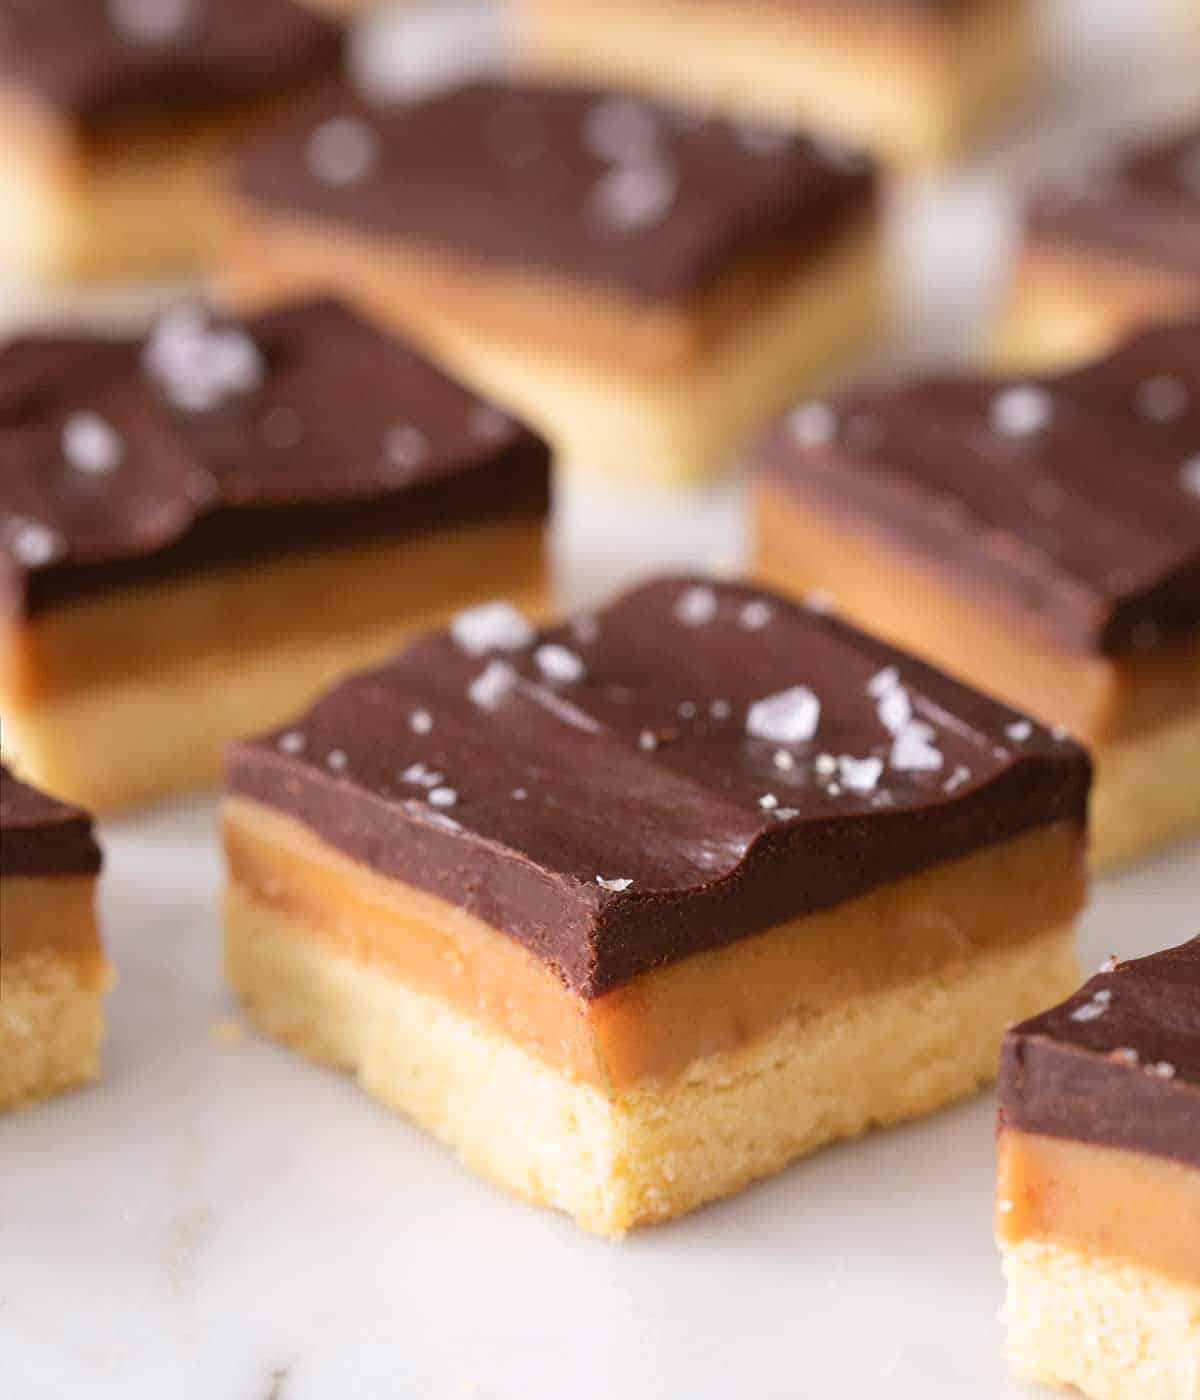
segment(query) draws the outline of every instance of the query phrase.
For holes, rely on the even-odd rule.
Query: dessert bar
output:
[[[330,77],[341,67],[343,40],[339,26],[288,0],[0,0],[0,264],[50,280],[156,277],[177,274],[195,267],[210,235],[217,164],[227,146],[256,120],[274,114],[310,82]]]
[[[1009,1288],[1005,1311],[1010,1362],[1024,1378],[1076,1389],[1097,1400],[1193,1400],[1200,1395],[1200,943],[1200,937],[1176,949],[1133,961],[1111,961],[1067,1003],[1010,1031],[1004,1046],[1000,1084],[998,1209],[995,1223]]]
[[[1113,151],[1033,199],[1028,212],[1025,239],[998,338],[997,352],[1002,362],[1012,368],[1063,366],[1102,352],[1126,334],[1152,321],[1200,314],[1200,124],[1124,152]]]
[[[17,341],[0,352],[0,701],[4,747],[35,782],[95,809],[107,809],[204,782],[216,775],[226,740],[281,720],[347,669],[383,657],[410,634],[506,587],[534,609],[542,607],[549,462],[542,442],[487,402],[459,387],[411,350],[331,302],[286,307],[243,325],[185,306],[168,313],[146,343],[63,338]]]
[[[1042,382],[933,377],[855,391],[830,401],[800,403],[780,422],[760,449],[756,489],[757,567],[763,578],[789,591],[828,590],[847,616],[1054,725],[1064,725],[1091,749],[1097,765],[1092,822],[1095,861],[1105,866],[1200,826],[1200,344],[1200,320],[1147,331],[1101,362]]]
[[[828,1142],[936,1109],[994,1078],[1003,1028],[1078,984],[1071,926],[1084,898],[1084,816],[1090,766],[1082,750],[923,665],[832,620],[750,587],[692,579],[660,579],[626,594],[602,612],[537,632],[509,609],[473,610],[375,670],[349,678],[286,727],[232,749],[225,821],[230,878],[226,933],[227,972],[251,1014],[267,1031],[314,1058],[355,1071],[367,1092],[416,1118],[481,1174],[606,1236],[671,1217],[734,1191]]]
[[[482,82],[410,103],[373,102],[339,87],[245,150],[235,172],[222,258],[226,293],[242,306],[317,287],[333,287],[420,338],[469,380],[540,427],[565,463],[644,481],[686,481],[725,465],[760,419],[862,344],[879,319],[880,275],[874,175],[866,159],[777,129],[739,125],[595,91]]]
[[[102,998],[112,978],[100,944],[95,915],[95,886],[102,859],[88,815],[18,781],[6,768],[0,765],[0,1110],[93,1080],[98,1073],[104,1025]]]
[[[911,165],[945,161],[1017,94],[1032,72],[1032,4],[1019,0],[749,0],[521,0],[528,62],[536,72],[606,82],[752,118],[808,127],[872,149],[890,161]]]

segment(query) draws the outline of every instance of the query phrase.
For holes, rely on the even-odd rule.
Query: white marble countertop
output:
[[[0,1395],[6,1400],[441,1400],[728,1400],[1013,1400],[1028,1393],[1007,1378],[1000,1356],[1000,1275],[991,1236],[992,1095],[911,1126],[827,1151],[731,1201],[614,1246],[581,1234],[567,1221],[513,1201],[472,1177],[414,1128],[372,1103],[346,1079],[298,1060],[244,1028],[220,981],[217,913],[221,876],[212,800],[202,798],[105,825],[104,933],[119,971],[104,1083],[0,1122]],[[1200,104],[1194,57],[1186,64],[1152,0],[1061,0],[1047,5],[1047,79],[1040,98],[971,166],[902,194],[894,221],[906,319],[889,357],[959,354],[969,349],[999,284],[1013,229],[1007,179],[1035,154],[1085,148],[1094,130],[1135,126],[1182,100]],[[738,488],[733,484],[699,496],[648,501],[592,488],[567,491],[559,535],[568,598],[588,602],[656,564],[738,564],[743,542]],[[1200,916],[1200,842],[1098,885],[1082,934],[1085,964],[1168,945],[1195,934]],[[0,320],[17,323],[48,311],[44,298],[0,289]],[[1035,113],[1054,116],[1056,136],[1042,139]]]

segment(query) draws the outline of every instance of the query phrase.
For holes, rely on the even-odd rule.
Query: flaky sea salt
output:
[[[902,772],[936,771],[942,769],[944,762],[943,755],[933,742],[934,732],[931,727],[920,722],[911,722],[898,732],[893,743],[889,761],[892,768]]]
[[[327,119],[314,129],[306,144],[306,160],[311,174],[321,183],[331,187],[343,187],[361,181],[375,165],[379,154],[379,138],[369,124],[357,116],[343,115]]]
[[[1029,437],[1045,431],[1053,421],[1054,411],[1053,397],[1045,388],[1035,385],[1017,385],[1003,390],[993,398],[989,407],[989,420],[994,431],[1006,437]]]
[[[458,797],[456,790],[447,786],[438,786],[429,791],[428,801],[434,806],[440,808],[447,808],[452,807],[457,803]]]
[[[704,586],[693,586],[684,591],[677,600],[674,610],[675,618],[685,626],[694,627],[705,626],[713,621],[718,611],[718,599],[714,589]]]
[[[1033,726],[1029,720],[1018,720],[1007,725],[1004,731],[1007,737],[1015,743],[1024,743],[1033,735]]]
[[[1135,406],[1140,414],[1151,421],[1163,423],[1176,421],[1186,413],[1189,403],[1189,396],[1186,384],[1176,376],[1169,374],[1159,374],[1142,381],[1137,387],[1135,394]]]
[[[279,736],[277,743],[278,750],[287,755],[294,756],[300,754],[306,749],[307,742],[303,733],[294,730],[286,732]]]
[[[498,600],[463,610],[451,619],[450,632],[455,643],[469,654],[478,656],[492,650],[513,651],[527,647],[535,640],[536,632],[531,623],[510,603]]]
[[[506,662],[498,660],[491,660],[479,675],[472,680],[468,687],[468,696],[473,703],[484,709],[494,710],[503,702],[516,686],[518,677],[514,668]]]
[[[617,166],[600,178],[593,190],[589,202],[589,212],[593,223],[604,231],[615,233],[635,233],[651,228],[663,220],[674,202],[678,186],[678,177],[671,167],[659,161]]]
[[[40,522],[24,518],[19,518],[11,523],[6,533],[8,549],[14,558],[26,568],[38,568],[61,556],[65,549],[65,542],[57,531]]]
[[[614,892],[622,892],[628,889],[634,882],[629,878],[608,878],[596,875],[596,883],[606,890]]]
[[[85,474],[99,476],[111,473],[121,465],[125,454],[125,447],[122,438],[106,420],[95,412],[82,411],[70,415],[65,421],[62,432],[62,448],[64,459],[70,467]]]
[[[882,774],[884,766],[883,761],[877,757],[858,758],[842,754],[838,759],[838,774],[841,785],[849,791],[857,793],[868,793],[873,791],[877,785]]]
[[[429,711],[425,709],[416,709],[409,717],[410,728],[416,733],[422,735],[427,734],[433,729],[433,720]]]
[[[754,631],[759,630],[767,626],[773,615],[773,608],[765,600],[751,600],[740,609],[738,616],[739,626],[746,630]]]
[[[752,737],[779,744],[794,744],[808,742],[815,734],[819,723],[821,707],[817,696],[807,687],[798,685],[764,698],[750,706],[746,720],[746,733]]]
[[[838,424],[836,413],[830,405],[820,400],[813,399],[797,404],[787,415],[786,424],[788,433],[797,445],[808,448],[826,446],[832,443],[837,436]]]
[[[549,643],[538,647],[533,658],[539,670],[546,679],[562,683],[573,683],[581,681],[587,672],[582,660],[576,653],[559,644]]]

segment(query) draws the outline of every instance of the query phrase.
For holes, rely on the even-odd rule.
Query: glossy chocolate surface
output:
[[[1157,267],[1169,272],[1200,278],[1200,124],[1127,151],[1118,151],[1075,174],[1072,179],[1052,186],[1033,201],[1028,214],[1028,226],[1036,239],[1069,244]]]
[[[21,617],[70,598],[136,581],[328,544],[404,534],[472,520],[547,513],[550,455],[541,440],[445,376],[417,353],[331,302],[311,302],[271,312],[244,326],[212,321],[193,307],[170,313],[147,344],[72,339],[17,341],[0,352],[0,612]]]
[[[415,103],[370,102],[342,87],[329,88],[291,122],[246,149],[236,179],[243,194],[259,205],[443,252],[606,286],[647,300],[679,298],[704,290],[744,259],[771,256],[799,258],[821,251],[872,208],[876,180],[866,159],[772,128],[742,125],[593,90],[480,82]]]
[[[155,119],[173,112],[210,108],[277,94],[335,73],[341,65],[343,37],[340,27],[292,0],[0,0],[0,85],[24,93],[91,130],[126,120]]]
[[[1200,936],[1179,947],[1149,957],[1121,963],[1091,979],[1072,999],[1010,1031],[1004,1044],[1000,1082],[1000,1126],[1164,1157],[1200,1167]]]
[[[59,801],[19,781],[0,763],[0,876],[43,876],[98,873],[101,865],[101,851],[92,834],[92,819],[83,810]]]
[[[1145,333],[1103,361],[1080,371],[1036,382],[940,377],[859,389],[825,404],[802,405],[779,422],[759,451],[763,472],[827,512],[879,535],[1071,649],[1107,655],[1143,654],[1200,637],[1200,320]]]
[[[450,631],[417,642],[388,665],[339,685],[286,730],[235,746],[229,766],[229,789],[304,822],[329,844],[382,873],[431,891],[526,944],[582,996],[593,997],[650,969],[755,933],[1046,823],[1083,822],[1090,767],[1082,750],[929,668],[837,622],[745,585],[664,578],[626,594],[606,610],[540,634],[510,636],[510,649],[466,650]]]

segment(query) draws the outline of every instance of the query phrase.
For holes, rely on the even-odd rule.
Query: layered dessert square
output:
[[[102,859],[88,815],[20,782],[0,764],[0,1111],[90,1081],[98,1075],[105,1024],[102,999],[112,977],[100,943],[95,914],[95,886]]]
[[[229,868],[225,958],[231,982],[260,1026],[310,1057],[354,1071],[369,1094],[413,1116],[484,1176],[605,1236],[678,1215],[736,1190],[828,1142],[934,1110],[994,1078],[1003,1028],[1078,984],[1071,928],[1084,896],[1084,818],[1090,766],[1082,750],[921,664],[832,620],[750,587],[691,578],[654,580],[596,614],[539,632],[506,607],[468,613],[378,669],[350,678],[285,728],[232,749],[224,824]]]
[[[952,156],[1024,86],[1032,70],[1032,5],[1022,0],[749,0],[520,0],[529,63],[535,71],[611,83],[749,117],[823,130],[903,165],[938,163]]]
[[[226,290],[242,306],[321,285],[334,287],[423,340],[466,378],[540,427],[567,464],[640,480],[677,482],[700,478],[726,463],[756,422],[861,344],[879,319],[880,273],[874,175],[866,160],[771,128],[741,126],[599,92],[483,82],[408,103],[371,102],[345,89],[333,89],[244,152],[235,175],[225,248]]]
[[[1096,1400],[1195,1400],[1200,1394],[1200,942],[1200,937],[1176,949],[1129,962],[1111,961],[1067,1003],[1014,1029],[1005,1039],[1000,1082],[998,1207],[995,1226],[1009,1288],[1005,1311],[1010,1361],[1023,1378],[1075,1389]]]
[[[1146,331],[1108,358],[1079,371],[1039,381],[931,378],[863,388],[835,400],[800,403],[778,424],[760,449],[755,495],[757,569],[763,578],[790,591],[828,590],[849,617],[1052,724],[1064,726],[1088,745],[1098,766],[1092,812],[1093,856],[1099,867],[1129,858],[1200,826],[1200,461],[1200,321]]]
[[[1024,241],[998,335],[997,354],[1009,368],[1054,368],[1075,363],[1105,351],[1126,334],[1157,320],[1200,314],[1200,123],[1124,151],[1114,150],[1042,192],[1029,204]]]
[[[534,610],[544,605],[543,537],[548,507],[549,453],[541,441],[494,406],[463,389],[410,349],[331,302],[309,302],[237,324],[185,305],[166,315],[146,343],[67,338],[21,340],[0,351],[0,706],[4,747],[33,781],[94,809],[109,809],[202,783],[216,776],[225,741],[282,719],[349,668],[379,659],[410,634],[506,587]]]
[[[210,234],[217,162],[232,140],[315,80],[326,79],[341,67],[342,30],[291,0],[0,0],[0,265],[48,280],[144,278],[175,275],[197,266]]]

